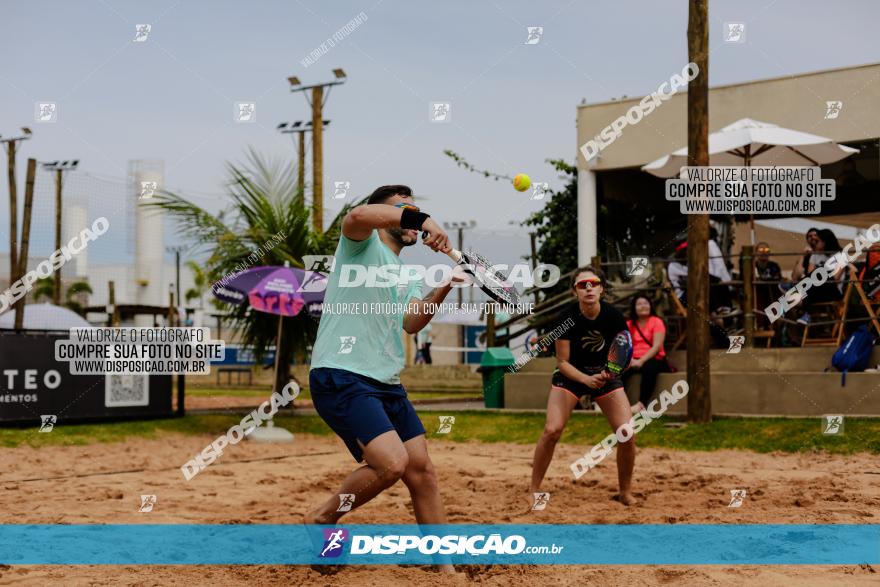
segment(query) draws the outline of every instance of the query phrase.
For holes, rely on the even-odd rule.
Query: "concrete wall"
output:
[[[823,369],[829,366],[834,349],[830,347],[814,347],[802,349],[746,349],[743,353],[731,355],[721,351],[711,351],[711,395],[714,415],[759,415],[812,416],[826,414],[865,415],[880,416],[880,373],[851,373],[847,375],[845,386],[841,387],[841,374],[837,372],[824,373]],[[505,407],[516,409],[545,409],[555,359],[535,359],[517,374],[505,374]],[[686,378],[685,372],[661,374],[656,391],[670,388],[675,381]],[[637,400],[640,376],[635,375],[627,381],[627,392],[632,404]],[[677,352],[670,355],[671,364],[682,367],[686,364],[684,352]],[[670,409],[670,414],[686,414],[686,399]],[[880,346],[874,349],[870,365],[880,365]]]

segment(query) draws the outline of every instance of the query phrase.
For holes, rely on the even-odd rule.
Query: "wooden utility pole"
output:
[[[313,223],[315,231],[319,233],[323,233],[323,131],[325,123],[323,119],[323,107],[325,99],[325,88],[343,84],[346,79],[346,73],[338,68],[333,70],[335,81],[305,86],[301,85],[299,78],[295,76],[288,77],[292,92],[303,92],[310,106],[312,116],[311,123],[311,128],[313,135],[312,147],[313,169]],[[311,90],[310,97],[307,90]]]
[[[687,352],[688,420],[692,422],[707,422],[711,420],[710,369],[709,353],[710,345],[709,327],[710,323],[708,257],[709,215],[690,214],[688,220]],[[688,29],[687,33],[689,61],[697,65],[699,72],[695,79],[689,82],[687,97],[688,117],[688,166],[709,166],[708,139],[708,31],[708,0],[690,0]]]
[[[323,123],[322,112],[324,87],[319,85],[312,88],[312,125],[313,141],[312,145],[313,171],[313,221],[315,232],[323,233]]]
[[[108,326],[119,326],[119,313],[117,309],[115,295],[115,282],[111,280],[108,283]]]
[[[56,251],[61,250],[62,214],[62,185],[63,171],[60,167],[55,170],[56,190],[55,246]],[[60,306],[61,302],[61,265],[55,269],[54,280],[53,302],[56,306]]]
[[[10,286],[17,278],[18,265],[17,258],[17,189],[15,173],[16,151],[16,141],[12,140],[8,142],[8,176],[10,203],[10,253],[9,280]]]
[[[4,138],[0,142],[7,145],[8,180],[10,203],[10,251],[9,280],[10,286],[17,278],[18,264],[17,201],[17,186],[15,169],[16,165],[17,143],[21,141],[30,139],[32,135],[32,131],[27,127],[22,127],[20,136]]]
[[[537,236],[535,232],[529,232],[530,239],[531,261],[531,266],[533,273],[537,266],[536,238]],[[536,306],[539,302],[539,290],[537,287],[534,292],[534,299]]]
[[[298,171],[297,184],[298,198],[304,199],[305,181],[305,131],[298,132]]]
[[[29,157],[27,168],[25,198],[21,239],[21,246],[19,252],[18,267],[16,277],[13,282],[24,277],[27,269],[30,229],[32,212],[32,208],[36,170],[36,160]],[[23,328],[24,309],[26,302],[27,292],[15,303],[15,313],[14,328],[18,330]]]

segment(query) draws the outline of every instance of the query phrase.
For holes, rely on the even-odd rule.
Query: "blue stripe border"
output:
[[[243,525],[197,524],[129,525],[0,525],[0,564],[54,565],[67,564],[119,565],[260,564],[294,565],[315,564],[428,564],[447,561],[453,564],[703,565],[777,565],[880,564],[880,525],[806,525],[794,524],[756,525],[713,524],[641,525],[471,525],[453,524],[441,526],[396,525],[361,525],[319,526],[263,524]],[[499,536],[499,540],[521,535],[528,546],[561,547],[559,552],[507,554],[453,554],[443,559],[411,549],[403,554],[353,554],[350,550],[356,536],[434,535]],[[318,555],[325,548],[327,532],[340,528],[347,531],[340,556],[323,558]],[[370,538],[360,538],[362,545]],[[475,539],[479,547],[484,541]]]

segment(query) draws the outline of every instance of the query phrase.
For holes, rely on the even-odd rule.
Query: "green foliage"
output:
[[[53,300],[55,287],[54,286],[54,276],[47,277],[42,277],[37,279],[32,290],[32,294],[35,302],[39,302],[42,298],[46,298],[49,301]]]
[[[523,222],[522,226],[534,227],[538,238],[537,255],[538,262],[558,265],[563,273],[576,269],[577,260],[577,168],[560,159],[548,159],[547,163],[553,166],[565,183],[563,190],[547,192],[544,207]],[[444,154],[454,160],[457,166],[469,171],[497,181],[502,179],[512,181],[510,176],[480,169],[470,163],[461,155],[447,149]]]
[[[564,186],[561,190],[549,192],[544,206],[526,219],[523,226],[534,227],[538,239],[537,256],[538,262],[558,265],[562,274],[574,270],[577,266],[577,242],[578,238],[577,213],[577,170],[575,166],[567,164],[563,159],[546,160],[555,168],[564,182]],[[567,283],[562,281],[543,293],[548,297],[567,290]]]
[[[202,297],[209,286],[209,278],[206,272],[200,264],[190,260],[185,263],[185,267],[189,268],[193,275],[193,287],[186,290],[184,297],[185,301],[189,303],[194,300],[199,299],[201,309],[202,305]],[[217,304],[215,307],[219,307]]]
[[[69,285],[65,293],[65,302],[63,306],[81,315],[84,313],[84,306],[79,302],[78,297],[91,295],[93,291],[89,284],[84,281],[77,281]],[[54,276],[43,278],[39,278],[35,283],[32,294],[35,302],[39,302],[44,297],[50,302],[54,299],[55,285]]]
[[[229,179],[228,190],[231,208],[214,215],[178,194],[163,192],[142,205],[160,208],[176,218],[179,234],[195,245],[195,252],[208,252],[209,256],[200,269],[206,280],[205,287],[235,273],[257,266],[282,266],[287,262],[292,267],[303,268],[303,254],[332,254],[339,236],[342,219],[351,207],[347,205],[333,221],[326,233],[318,234],[312,230],[310,209],[305,206],[303,195],[297,187],[295,166],[286,161],[269,161],[250,149],[244,165],[228,164]],[[232,329],[239,334],[244,345],[253,346],[256,362],[262,362],[268,348],[275,344],[279,316],[251,310],[249,304],[236,305],[222,304]],[[304,352],[315,339],[318,324],[304,312],[297,316],[284,318],[285,346],[288,362],[292,351]]]

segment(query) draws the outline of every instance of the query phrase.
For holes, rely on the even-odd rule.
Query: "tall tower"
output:
[[[63,211],[62,245],[66,245],[74,237],[79,235],[86,228],[92,227],[88,220],[88,206],[77,202],[72,204],[66,202]],[[71,263],[67,264],[65,270],[68,273],[64,276],[69,282],[74,275],[77,278],[86,278],[88,275],[88,247],[83,247],[81,251],[74,256]],[[73,271],[68,270],[72,265]]]
[[[164,164],[162,160],[142,160],[129,160],[129,176],[132,187],[132,200],[134,204],[135,234],[135,282],[133,288],[135,299],[130,301],[138,304],[159,306],[167,305],[167,284],[162,282],[164,257],[164,242],[163,225],[164,215],[160,210],[142,205],[148,202],[153,195],[164,188]]]

